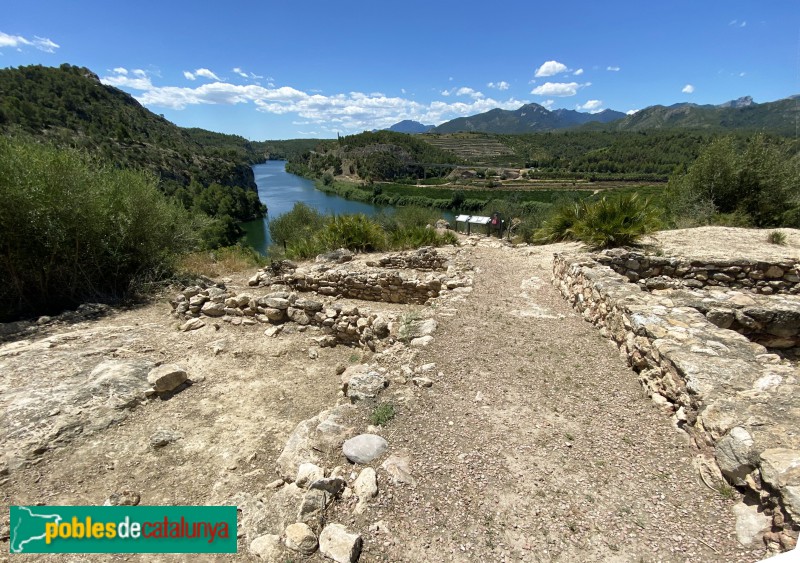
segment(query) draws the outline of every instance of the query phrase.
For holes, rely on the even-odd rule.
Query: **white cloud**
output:
[[[186,79],[194,81],[196,78],[194,74],[188,71],[183,71],[183,74]]]
[[[505,81],[501,81],[499,82],[491,82],[487,83],[487,87],[494,89],[501,90],[501,91],[508,90],[510,86],[510,84]]]
[[[746,21],[742,21],[740,25],[738,26],[742,28],[745,27],[746,27],[747,23]]]
[[[236,67],[232,69],[232,73],[233,72],[244,78],[249,78],[249,75],[240,68]]]
[[[743,20],[741,22],[735,19],[729,22],[729,26],[733,26],[742,28],[747,26],[747,21]]]
[[[579,68],[573,72],[573,75],[578,76],[582,75],[584,73],[584,69],[583,68]]]
[[[580,84],[575,82],[565,83],[555,83],[547,82],[531,90],[531,93],[536,95],[547,96],[566,97],[576,95],[578,89],[589,85],[592,83]]]
[[[447,90],[442,90],[439,94],[446,97],[451,95],[450,94],[451,92]]]
[[[746,72],[740,72],[739,75],[739,77],[743,77],[746,76]]]
[[[542,106],[549,110],[554,105],[555,101],[551,99],[547,99],[549,100],[546,100],[540,104]]]
[[[485,97],[484,94],[471,88],[467,87],[461,87],[454,93],[458,96],[468,96],[474,99],[481,99]]]
[[[135,69],[132,71],[134,75],[141,77],[146,77],[147,75],[146,71],[145,71],[141,69]]]
[[[10,35],[0,31],[0,49],[8,47],[21,51],[23,47],[33,47],[44,52],[50,53],[54,53],[60,46],[48,38],[36,36],[31,40],[19,35]]]
[[[402,94],[406,94],[407,93],[405,88],[401,88],[401,92]]]
[[[118,74],[126,75],[128,74],[128,70],[126,68],[122,67],[117,67],[113,69],[113,73],[114,72]]]
[[[584,110],[590,113],[596,113],[601,111],[601,107],[603,102],[599,100],[589,100],[583,104],[576,105],[576,110]]]
[[[637,109],[631,109],[626,112],[626,115],[632,115],[641,110]]]
[[[608,71],[617,72],[621,70],[619,66],[607,66],[606,70]]]
[[[568,70],[567,66],[554,60],[544,62],[536,71],[535,74],[536,77],[544,77],[553,76],[567,71]]]
[[[390,97],[383,94],[354,92],[326,95],[301,91],[288,86],[274,88],[251,84],[244,85],[221,82],[204,83],[197,86],[187,87],[153,85],[149,76],[135,78],[117,73],[102,78],[102,83],[137,90],[136,98],[141,104],[180,110],[192,105],[209,104],[229,105],[242,104],[252,104],[257,111],[279,115],[292,114],[297,116],[297,121],[303,121],[313,125],[316,130],[332,127],[339,131],[352,132],[385,127],[404,119],[411,119],[426,123],[439,123],[457,117],[476,114],[496,108],[507,109],[517,109],[528,101],[511,98],[504,101],[488,98],[481,93],[468,88],[458,88],[455,93],[459,92],[468,100],[449,102],[438,100],[425,104],[401,97]]]
[[[686,84],[682,89],[682,93],[691,94],[695,91],[695,87],[694,86],[690,84]]]
[[[206,68],[201,68],[196,70],[194,74],[197,77],[202,77],[213,80],[220,81],[221,79],[214,73],[210,70]]]

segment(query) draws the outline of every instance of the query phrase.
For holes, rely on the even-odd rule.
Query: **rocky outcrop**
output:
[[[796,493],[800,484],[800,411],[797,402],[799,388],[795,367],[738,332],[719,327],[711,321],[722,316],[719,306],[708,308],[705,313],[688,305],[700,296],[681,293],[648,292],[630,281],[631,275],[622,276],[589,255],[555,255],[553,280],[565,298],[606,336],[616,343],[638,375],[641,383],[653,400],[671,413],[677,426],[688,432],[703,455],[714,459],[727,480],[744,492],[758,499],[765,513],[773,515],[773,532],[788,546],[797,535],[796,523],[800,521],[800,507]],[[763,306],[767,303],[717,295],[709,298],[717,305],[727,301],[734,318],[745,319],[742,308]],[[625,265],[630,272],[655,265],[638,258],[636,264]],[[775,319],[781,315],[776,311],[760,316],[766,329],[770,325],[766,318]],[[770,270],[767,265],[746,273]],[[795,283],[784,279],[781,273],[781,284]],[[657,265],[670,260],[658,257]],[[784,331],[796,333],[797,325]],[[772,326],[773,332],[787,323]],[[676,259],[673,268],[682,262]],[[791,291],[788,285],[780,289]]]

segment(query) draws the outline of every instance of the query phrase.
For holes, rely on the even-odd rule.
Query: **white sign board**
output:
[[[491,218],[490,217],[478,216],[473,216],[467,221],[470,223],[475,224],[484,225],[488,224],[491,220]]]
[[[470,218],[470,216],[468,215],[458,215],[455,220],[457,221],[455,222],[468,222]]]

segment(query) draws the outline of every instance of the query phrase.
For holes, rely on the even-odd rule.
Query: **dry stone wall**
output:
[[[794,261],[788,260],[773,263],[743,259],[723,259],[705,260],[648,255],[624,249],[612,249],[593,255],[597,262],[608,266],[616,272],[627,277],[631,282],[639,282],[648,289],[663,289],[669,287],[703,288],[710,286],[717,286],[746,289],[761,294],[800,294],[800,265]]]
[[[626,263],[626,276],[621,275],[592,256],[556,254],[554,262],[554,281],[565,298],[606,336],[614,341],[638,375],[644,388],[654,401],[671,413],[677,426],[687,432],[701,451],[698,462],[713,460],[728,482],[759,501],[764,512],[773,517],[773,528],[764,539],[787,550],[796,543],[800,521],[800,408],[796,367],[740,333],[714,325],[707,316],[715,307],[710,307],[705,314],[691,305],[695,296],[670,296],[646,291],[630,281],[629,272],[650,271],[655,276],[654,263],[637,259],[638,265]],[[738,307],[730,303],[735,322],[737,312],[760,305],[754,298],[754,304],[745,303]],[[665,259],[677,276],[679,260]],[[769,266],[760,266],[758,271],[769,271]],[[793,284],[791,280],[783,279],[780,283]]]
[[[294,322],[301,326],[315,326],[321,329],[323,336],[316,339],[320,346],[334,346],[338,343],[374,347],[374,340],[389,337],[389,320],[368,311],[362,311],[354,306],[337,303],[327,304],[321,301],[303,298],[293,291],[275,291],[259,296],[246,293],[237,294],[218,286],[202,287],[192,285],[176,296],[171,302],[174,316],[186,320],[181,330],[192,330],[203,326],[203,318],[218,319],[236,325],[254,325],[259,324],[274,325],[266,331],[269,336],[276,336],[285,322]]]

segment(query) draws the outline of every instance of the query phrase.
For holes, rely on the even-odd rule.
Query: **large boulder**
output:
[[[342,450],[346,458],[352,462],[359,464],[367,464],[383,455],[388,450],[388,442],[383,438],[374,434],[362,434],[343,442]]]
[[[175,364],[165,364],[152,369],[147,376],[147,380],[153,387],[155,391],[160,393],[172,391],[185,382],[188,378],[186,370]]]

